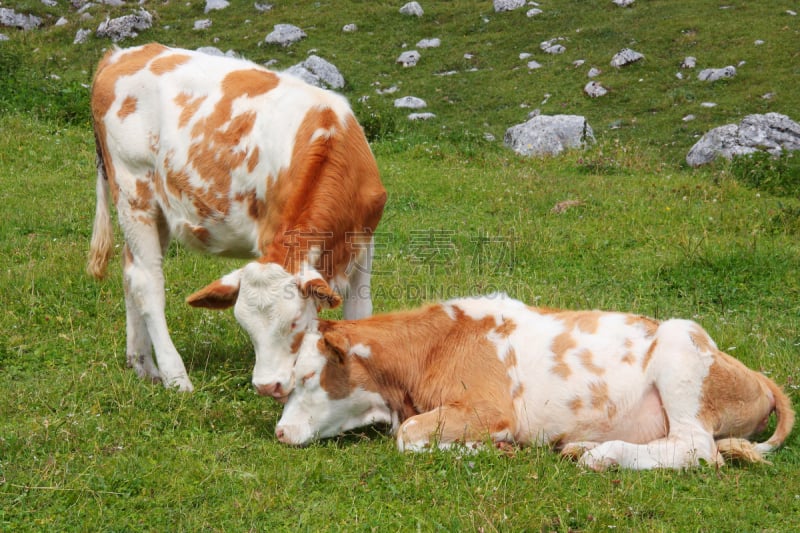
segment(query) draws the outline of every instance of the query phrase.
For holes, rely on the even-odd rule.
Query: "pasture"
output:
[[[123,46],[155,41],[191,48],[211,44],[261,62],[276,58],[281,69],[300,61],[312,49],[338,66],[348,83],[344,90],[369,134],[389,198],[377,235],[372,287],[376,312],[415,306],[430,300],[501,290],[537,306],[631,311],[659,318],[680,317],[697,319],[725,351],[780,383],[796,404],[800,373],[800,204],[795,183],[800,177],[795,157],[760,170],[751,162],[722,162],[700,169],[687,169],[682,160],[700,133],[750,114],[775,110],[798,120],[797,18],[784,13],[794,2],[733,2],[723,11],[717,2],[644,1],[623,12],[609,2],[551,1],[534,21],[521,12],[494,14],[489,1],[421,2],[427,13],[419,20],[397,15],[401,2],[278,2],[270,12],[257,14],[250,3],[205,15],[202,2],[146,2],[144,7],[157,13],[155,26]],[[679,472],[585,472],[546,449],[486,450],[471,456],[444,452],[402,456],[383,428],[367,429],[298,449],[279,444],[273,434],[282,406],[252,391],[253,348],[231,313],[189,309],[183,298],[243,262],[197,255],[173,244],[165,261],[168,324],[197,390],[184,395],[139,380],[125,365],[125,313],[120,275],[121,236],[108,280],[97,282],[84,273],[94,207],[95,152],[85,85],[109,41],[92,38],[82,47],[71,43],[79,24],[57,27],[49,26],[24,33],[5,27],[0,48],[0,531],[198,531],[297,530],[788,531],[800,528],[800,440],[797,429],[768,465],[705,467]],[[521,159],[501,146],[502,133],[539,106],[544,114],[582,113],[594,127],[597,145],[550,159]],[[695,54],[706,68],[747,61],[736,78],[714,84],[674,78],[684,56]],[[428,101],[436,120],[412,123],[374,88],[394,85]],[[603,68],[611,94],[593,101],[580,92],[588,78],[570,62],[580,57]],[[286,49],[257,44],[280,21],[301,25],[310,37]],[[393,64],[398,54],[428,36],[443,39],[411,70]],[[627,45],[642,51],[645,62],[617,71],[608,66],[611,55]],[[539,41],[567,35],[567,56],[550,58],[538,52]],[[756,188],[740,178],[758,171],[785,186]],[[31,0],[16,2],[19,11],[54,15],[60,11]],[[546,68],[529,73],[517,54],[531,51]],[[102,6],[89,26],[131,10]],[[193,20],[212,18],[211,30],[193,31]],[[354,21],[360,29],[344,36],[340,27]],[[561,214],[552,207],[570,199],[575,203]]]

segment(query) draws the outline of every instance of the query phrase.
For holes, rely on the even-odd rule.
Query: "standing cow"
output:
[[[336,307],[345,293],[344,315],[352,319],[371,315],[370,272],[373,250],[372,234],[382,215],[386,197],[375,160],[362,131],[344,97],[247,61],[148,44],[140,47],[110,50],[99,63],[92,87],[91,103],[98,158],[97,202],[88,269],[96,278],[104,277],[113,246],[108,193],[116,208],[125,243],[122,253],[126,311],[128,363],[139,375],[188,392],[193,389],[182,360],[169,335],[165,317],[165,293],[162,259],[171,237],[187,246],[206,253],[257,259],[190,296],[186,301],[194,306],[222,309],[235,305],[235,317],[252,338],[256,358],[253,383],[260,394],[283,398],[290,390],[298,335],[315,318],[320,307]]]
[[[298,445],[374,422],[394,422],[399,450],[419,451],[461,443],[468,446],[486,441],[550,445],[593,469],[601,469],[614,464],[633,469],[678,468],[696,465],[701,461],[721,464],[723,454],[757,462],[787,439],[795,418],[789,398],[768,378],[721,351],[700,325],[688,320],[657,321],[637,315],[595,311],[563,311],[530,307],[500,294],[487,297],[452,300],[414,310],[380,315],[354,321],[320,321],[305,334],[295,368],[297,382],[275,430],[279,441]],[[746,439],[765,430],[772,411],[778,413],[775,431],[767,441],[755,444]]]

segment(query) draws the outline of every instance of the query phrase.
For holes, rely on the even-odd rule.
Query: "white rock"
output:
[[[15,27],[26,31],[37,28],[42,25],[42,19],[34,15],[22,14],[8,8],[0,8],[0,26]]]
[[[152,15],[143,9],[133,14],[127,15],[112,19],[107,19],[99,25],[96,31],[97,37],[105,38],[109,38],[115,43],[126,38],[132,38],[138,36],[138,32],[151,28],[153,19]]]
[[[686,57],[685,57],[681,64],[681,68],[688,69],[692,69],[696,67],[696,58],[692,56],[688,56]]]
[[[558,37],[540,43],[540,49],[549,54],[560,54],[566,51],[566,49],[563,45],[559,44],[559,41],[563,41],[565,39],[562,37]]]
[[[629,48],[625,48],[613,56],[610,64],[614,67],[621,67],[642,60],[644,57],[644,55]]]
[[[408,115],[408,119],[412,121],[425,120],[429,120],[435,118],[436,114],[429,112],[425,112],[421,113],[412,113]]]
[[[398,91],[400,89],[395,85],[393,85],[385,89],[376,89],[376,93],[380,95],[391,94],[392,94]]]
[[[524,60],[532,56],[532,54],[530,53],[524,52],[519,54],[519,58],[520,60]]]
[[[594,67],[591,67],[587,73],[588,78],[593,78],[598,76],[603,72],[599,69]]]
[[[357,25],[353,23],[351,23],[344,26],[343,25],[342,31],[346,33],[352,33],[357,31]]]
[[[585,60],[581,59],[580,59],[572,62],[572,64],[576,69],[584,64],[585,64]]]
[[[723,68],[716,69],[712,68],[702,70],[698,75],[698,80],[711,82],[723,79],[733,78],[737,74],[736,67],[730,65]]]
[[[427,107],[427,103],[420,98],[412,96],[405,96],[394,101],[394,107],[401,108],[417,109],[421,109]]]
[[[531,18],[542,13],[543,12],[541,9],[537,8],[533,8],[529,10],[528,10],[526,14],[527,18]]]
[[[273,6],[272,4],[266,3],[260,3],[256,2],[254,5],[255,9],[260,12],[267,12],[271,10],[272,10]]]
[[[419,3],[415,1],[412,1],[402,6],[399,11],[400,13],[405,15],[421,17],[424,13],[423,9]]]
[[[428,39],[423,39],[419,41],[415,47],[424,49],[429,48],[435,48],[440,46],[441,42],[439,38],[432,38]]]
[[[531,156],[557,155],[567,149],[583,147],[590,142],[595,142],[592,129],[584,117],[573,115],[535,115],[526,122],[509,128],[504,134],[504,144],[520,155]]]
[[[82,44],[86,42],[91,34],[93,30],[85,29],[78,29],[74,38],[73,44]]]
[[[527,68],[531,70],[533,70],[541,68],[542,66],[541,64],[534,60],[527,62]]]
[[[691,114],[687,115],[682,118],[682,121],[687,122],[695,120],[695,115]]]
[[[591,81],[584,86],[584,92],[589,96],[593,98],[604,96],[608,91],[600,83],[595,81]]]
[[[634,0],[613,0],[614,4],[620,7],[627,7],[631,6],[634,2]]]
[[[788,116],[776,113],[747,115],[739,124],[729,124],[715,128],[706,133],[690,150],[686,158],[687,164],[694,167],[709,163],[718,157],[729,159],[737,155],[742,155],[762,151],[777,155],[784,151],[795,151],[800,150],[800,124],[791,120]]]
[[[526,5],[526,0],[494,0],[493,2],[494,12],[503,12],[515,10],[522,7]]]
[[[754,41],[754,45],[757,46],[759,46],[765,44],[765,41],[760,39],[758,39]]]
[[[265,42],[269,44],[278,44],[284,47],[286,47],[306,37],[307,37],[306,33],[298,27],[290,24],[275,24],[273,31],[268,34],[265,39]]]
[[[203,19],[199,20],[195,20],[193,28],[195,30],[202,30],[210,28],[212,25],[212,20],[210,19]]]
[[[397,58],[396,63],[400,63],[404,67],[411,67],[415,66],[421,57],[419,53],[415,50],[413,50],[404,52]]]
[[[208,13],[213,10],[221,10],[226,8],[229,6],[229,2],[226,0],[206,0],[206,4],[205,6],[204,13]]]
[[[713,108],[717,106],[717,103],[711,102],[702,102],[700,105],[701,107],[706,108]]]
[[[55,26],[61,26],[66,25],[70,22],[65,17],[61,17],[56,21]]]

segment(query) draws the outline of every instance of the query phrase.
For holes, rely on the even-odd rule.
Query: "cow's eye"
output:
[[[297,323],[296,322],[292,322],[290,328],[292,329],[290,330],[295,330],[297,326]]]

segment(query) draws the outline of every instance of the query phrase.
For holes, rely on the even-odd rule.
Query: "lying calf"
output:
[[[469,445],[487,441],[550,445],[596,470],[615,464],[631,469],[682,468],[705,462],[723,464],[723,455],[759,462],[786,439],[795,419],[789,398],[769,379],[719,350],[702,327],[688,320],[658,321],[630,314],[593,311],[563,311],[533,308],[501,294],[484,297],[453,300],[409,311],[380,315],[354,321],[321,321],[303,339],[295,369],[295,386],[275,431],[280,442],[299,445],[374,422],[394,422],[399,450],[417,451],[459,443]],[[777,429],[766,442],[755,444],[745,439],[764,430],[773,410],[777,413]]]

